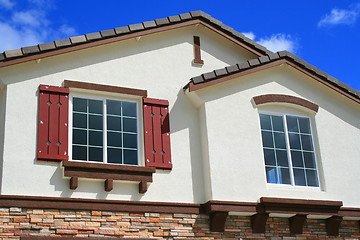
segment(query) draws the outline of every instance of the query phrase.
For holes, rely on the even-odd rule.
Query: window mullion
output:
[[[107,120],[106,103],[106,99],[103,99],[103,162],[106,163],[107,163]]]
[[[288,132],[288,128],[286,119],[286,115],[283,115],[284,128],[284,132],[286,136],[285,138],[286,140],[287,153],[288,157],[289,168],[291,183],[294,187],[295,183],[293,171],[292,159],[291,154],[290,141]]]

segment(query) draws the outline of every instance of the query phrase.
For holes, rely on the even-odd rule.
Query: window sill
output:
[[[299,186],[284,184],[280,184],[266,183],[266,185],[267,189],[280,190],[294,190],[303,191],[318,192],[322,192],[321,187],[317,187],[303,186]]]
[[[75,161],[62,161],[62,165],[64,168],[64,177],[70,177],[70,189],[75,190],[78,186],[78,178],[105,179],[105,191],[111,191],[113,188],[113,180],[121,180],[139,182],[139,193],[145,193],[147,190],[147,183],[152,182],[152,174],[155,173],[156,169],[152,167],[135,166],[123,165],[118,165],[98,163],[94,163]]]

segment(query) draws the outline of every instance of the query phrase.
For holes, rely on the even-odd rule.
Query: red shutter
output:
[[[55,161],[68,160],[68,117],[69,95],[69,89],[67,88],[43,85],[39,85],[39,98],[38,121],[38,160],[48,160]]]
[[[167,100],[163,100],[147,98],[143,98],[144,116],[144,136],[145,156],[145,160],[146,166],[154,167],[162,169],[172,169],[171,157],[170,142],[170,128],[168,108],[169,104]]]

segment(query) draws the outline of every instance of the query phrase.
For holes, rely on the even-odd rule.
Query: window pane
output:
[[[137,165],[137,151],[135,150],[125,150],[124,148],[123,152],[124,150],[124,164]]]
[[[272,116],[272,120],[273,128],[274,131],[279,131],[283,132],[284,131],[283,122],[283,118],[280,116]]]
[[[291,151],[291,155],[293,167],[304,167],[302,156],[302,152],[300,151]]]
[[[288,151],[278,150],[276,152],[277,161],[277,165],[279,166],[288,167],[288,163],[287,152]]]
[[[287,127],[289,132],[299,132],[297,121],[297,117],[289,116],[286,117],[287,123]]]
[[[267,181],[269,183],[277,183],[277,171],[275,167],[266,167],[266,171]]]
[[[137,116],[136,109],[137,111],[136,107],[136,103],[128,102],[122,102],[123,116],[137,117],[135,116]]]
[[[103,125],[102,120],[102,116],[94,115],[89,115],[89,128],[91,129],[102,130]]]
[[[89,161],[103,162],[103,152],[102,148],[89,147]]]
[[[87,131],[85,130],[80,130],[74,129],[73,132],[73,143],[76,144],[87,145]]]
[[[261,129],[269,130],[273,129],[271,127],[271,122],[270,117],[269,115],[261,114],[260,115],[260,119]]]
[[[87,147],[77,146],[73,146],[72,150],[73,152],[72,151],[73,159],[76,160],[85,160],[86,162],[87,158]]]
[[[311,136],[309,135],[301,135],[301,139],[302,145],[303,150],[311,151],[313,150]]]
[[[308,168],[315,168],[315,162],[314,153],[312,152],[306,152],[302,153],[304,154],[305,167]]]
[[[290,147],[292,149],[301,149],[300,144],[300,138],[299,134],[297,134],[289,133]]]
[[[265,163],[267,165],[276,166],[275,157],[275,153],[273,149],[264,149],[264,153]]]
[[[310,128],[310,123],[309,119],[305,118],[298,118],[300,128],[300,132],[303,133],[311,134],[309,133],[311,133]]]
[[[86,113],[87,111],[87,99],[77,98],[73,98],[73,111],[79,112],[83,112]]]
[[[305,173],[303,169],[294,169],[294,173],[295,185],[302,186],[306,186],[305,177]]]
[[[122,147],[122,138],[121,133],[111,132],[107,132],[107,145],[109,146],[118,147]]]
[[[121,115],[121,103],[120,101],[108,100],[106,101],[107,107],[107,114],[114,115],[122,116]]]
[[[111,163],[122,164],[122,150],[120,149],[116,149],[108,148],[107,151],[108,163]]]
[[[308,186],[312,186],[316,187],[319,186],[317,179],[317,174],[315,170],[306,170],[306,173]]]
[[[137,135],[135,134],[123,134],[123,146],[127,148],[137,148]]]
[[[102,146],[103,144],[103,133],[100,131],[89,131],[89,145],[96,146]]]
[[[274,132],[275,146],[277,148],[286,149],[286,147],[285,134],[283,133]]]
[[[285,184],[291,184],[291,182],[289,168],[281,168],[280,171],[280,183]]]
[[[137,121],[138,120],[134,119],[123,118],[123,131],[127,132],[131,132],[136,133],[137,131]]]
[[[262,131],[262,137],[263,145],[264,147],[268,147],[272,148],[274,147],[272,133],[267,131]]]
[[[107,129],[109,130],[120,131],[122,130],[121,125],[121,118],[119,117],[108,116],[107,119]]]
[[[103,106],[102,101],[100,100],[88,100],[89,102],[88,101],[89,107],[89,113],[91,113],[102,114]]]
[[[86,114],[74,113],[73,116],[73,127],[80,128],[87,128],[87,116]]]

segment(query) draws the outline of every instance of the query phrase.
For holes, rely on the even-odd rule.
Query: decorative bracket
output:
[[[326,220],[326,230],[328,235],[331,236],[338,236],[339,234],[339,230],[341,222],[343,218],[340,216],[332,216]]]
[[[290,218],[289,217],[289,222],[290,234],[302,234],[303,232],[303,227],[306,221],[307,217],[306,215],[298,214],[294,216]]]

